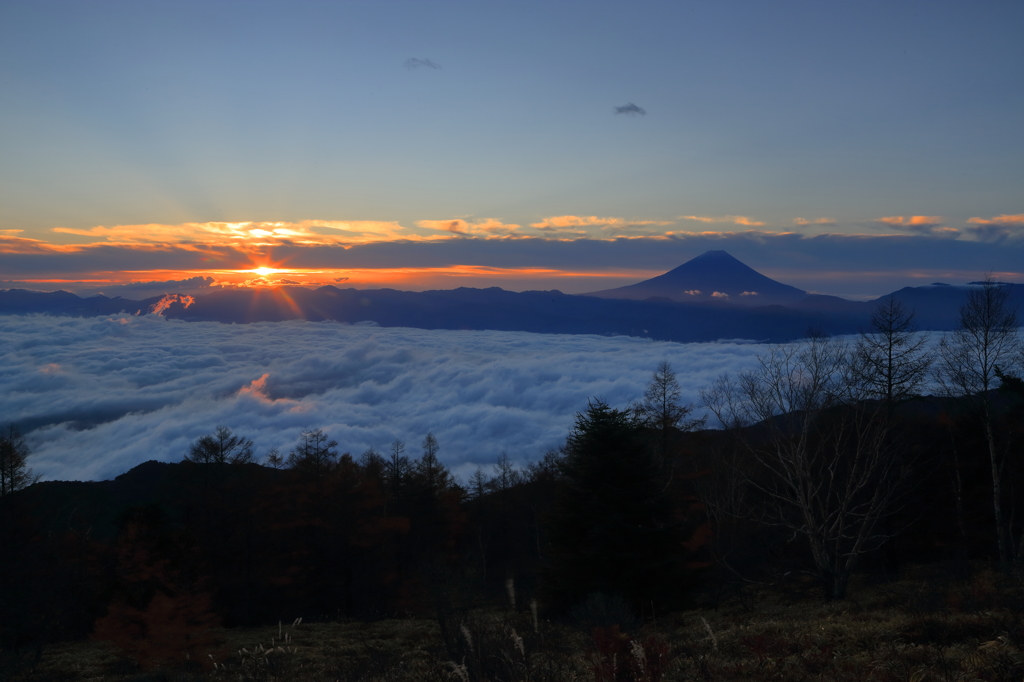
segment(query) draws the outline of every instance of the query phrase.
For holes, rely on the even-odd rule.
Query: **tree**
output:
[[[422,457],[416,462],[415,469],[428,493],[433,495],[447,488],[451,482],[447,470],[437,457],[439,445],[433,434],[428,432],[422,443],[423,453]]]
[[[516,469],[506,453],[502,452],[499,456],[497,461],[493,466],[494,476],[491,480],[491,487],[498,492],[504,493],[523,481],[523,476],[520,470]]]
[[[408,457],[404,455],[405,449],[404,441],[397,439],[391,443],[390,456],[385,465],[385,479],[391,498],[400,502],[403,487],[407,481],[411,468]]]
[[[222,426],[217,426],[214,435],[205,435],[198,438],[190,446],[184,460],[199,464],[245,464],[253,461],[253,440],[233,434],[229,428]]]
[[[27,467],[26,461],[30,453],[23,437],[15,426],[11,425],[0,431],[0,498],[34,483],[37,479],[32,470]]]
[[[937,364],[936,378],[947,394],[967,397],[976,407],[980,414],[989,455],[993,508],[999,558],[1004,565],[1010,560],[1009,527],[1002,508],[1002,479],[1006,460],[997,448],[991,392],[998,386],[999,373],[1010,370],[1015,363],[1021,350],[1016,312],[1009,303],[1010,290],[987,276],[980,284],[970,290],[966,301],[960,308],[957,328],[940,342]]]
[[[633,412],[614,409],[600,400],[590,402],[585,413],[578,413],[566,446],[566,456],[559,461],[561,484],[550,526],[550,560],[543,580],[547,599],[556,608],[567,609],[593,593],[620,594],[636,605],[650,605],[652,599],[662,608],[674,606],[688,586],[686,560],[690,554],[684,546],[688,537],[659,476],[658,459]]]
[[[906,310],[899,300],[890,297],[880,302],[871,317],[872,333],[862,333],[855,346],[851,366],[856,384],[866,397],[884,400],[889,406],[913,396],[926,379],[931,359],[926,353],[927,335],[915,333],[914,312]]]
[[[481,500],[487,492],[489,480],[479,465],[469,479],[467,491],[470,500]]]
[[[329,439],[328,435],[320,429],[301,431],[300,440],[296,447],[290,452],[287,461],[289,467],[308,474],[318,481],[322,480],[334,467],[338,458],[337,446],[339,442]]]
[[[807,539],[826,599],[842,599],[859,557],[889,539],[881,521],[895,513],[911,481],[911,468],[904,463],[888,434],[891,425],[882,403],[858,401],[846,380],[847,348],[835,339],[811,338],[800,344],[771,346],[767,354],[758,358],[758,368],[739,374],[736,380],[726,376],[701,393],[705,404],[737,437],[739,446],[753,458],[756,468],[742,472],[743,480],[756,494],[756,515],[760,520]]]
[[[690,430],[703,423],[703,419],[684,421],[692,411],[692,406],[680,404],[681,389],[669,362],[663,360],[659,364],[646,389],[643,399],[636,408],[640,420],[647,425],[665,432],[673,428],[684,430]]]
[[[663,459],[667,458],[672,429],[690,431],[705,424],[705,419],[686,419],[692,413],[692,406],[680,404],[681,389],[669,362],[662,360],[654,373],[642,400],[635,408],[638,417],[646,426],[659,430],[660,448]]]
[[[281,469],[285,464],[285,458],[282,456],[277,448],[272,448],[267,453],[264,459],[265,466],[275,469]]]

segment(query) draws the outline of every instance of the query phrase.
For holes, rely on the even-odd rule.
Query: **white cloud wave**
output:
[[[190,442],[221,424],[255,440],[259,457],[273,447],[288,452],[304,428],[322,428],[355,456],[371,446],[384,451],[394,439],[404,439],[411,454],[418,455],[420,442],[429,430],[439,439],[441,459],[464,479],[478,464],[488,466],[503,451],[522,465],[564,442],[576,412],[585,409],[588,398],[599,397],[620,408],[640,397],[656,366],[663,358],[674,365],[686,400],[696,402],[700,388],[723,372],[751,367],[762,347],[741,342],[681,344],[626,337],[571,336],[489,331],[438,331],[296,321],[245,325],[187,323],[150,316],[82,319],[34,316],[0,317],[0,419],[35,427],[26,437],[33,454],[29,463],[44,479],[91,480],[111,478],[146,460],[180,461]]]

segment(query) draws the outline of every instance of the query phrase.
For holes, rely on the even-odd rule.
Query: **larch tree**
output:
[[[320,481],[333,469],[337,462],[339,454],[337,450],[338,442],[332,439],[321,429],[301,431],[299,443],[289,454],[287,461],[289,467],[306,473],[312,476],[315,480]]]
[[[641,423],[658,431],[660,442],[660,450],[663,460],[667,457],[673,428],[683,431],[690,431],[703,425],[705,419],[688,419],[693,407],[681,403],[681,388],[669,362],[662,360],[653,374],[642,400],[635,408],[637,416]]]
[[[27,466],[26,461],[30,453],[23,437],[15,426],[11,425],[0,431],[0,498],[35,482],[37,478]]]
[[[197,464],[245,464],[253,461],[253,440],[233,434],[229,428],[222,426],[217,426],[214,434],[201,436],[189,446],[189,450],[184,459]]]
[[[1006,566],[1011,554],[1008,522],[1004,513],[1002,482],[1006,459],[997,445],[992,401],[994,389],[998,387],[1000,373],[1011,371],[1020,360],[1021,346],[1016,312],[1009,302],[1010,290],[987,276],[981,283],[970,290],[966,301],[960,308],[957,328],[940,342],[935,374],[937,380],[948,395],[965,397],[975,405],[980,415],[989,456],[992,488],[992,501],[999,559]]]
[[[855,385],[863,396],[882,400],[889,406],[915,395],[926,379],[931,360],[927,352],[927,335],[917,333],[914,323],[914,312],[906,309],[899,300],[891,297],[879,303],[870,320],[872,329],[871,333],[862,333],[855,346],[850,365]]]

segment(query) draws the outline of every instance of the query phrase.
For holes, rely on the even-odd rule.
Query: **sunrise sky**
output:
[[[414,289],[480,286],[584,292],[626,284],[661,273],[709,249],[724,249],[769,276],[812,291],[862,297],[934,281],[965,282],[990,273],[1003,280],[1024,281],[1024,2],[1003,2],[542,2],[65,2],[0,0],[0,285],[130,296],[165,286],[188,293],[220,285],[293,283]]]

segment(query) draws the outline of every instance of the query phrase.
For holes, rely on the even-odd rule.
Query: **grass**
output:
[[[66,643],[47,648],[35,665],[24,665],[13,680],[146,682],[208,680],[365,680],[369,682],[516,680],[551,682],[562,680],[644,680],[788,681],[835,680],[843,682],[1010,681],[1024,680],[1024,589],[1007,577],[979,566],[968,580],[947,580],[939,569],[924,567],[890,583],[855,582],[848,600],[823,604],[809,578],[770,587],[747,586],[716,605],[661,616],[633,636],[604,632],[600,652],[589,634],[565,624],[542,622],[536,631],[529,608],[517,613],[496,609],[475,611],[450,621],[446,629],[433,620],[384,620],[373,622],[317,623],[219,631],[224,643],[214,655],[216,669],[203,670],[195,661],[143,671],[114,648],[99,642]],[[665,651],[663,670],[615,661],[640,651]]]

